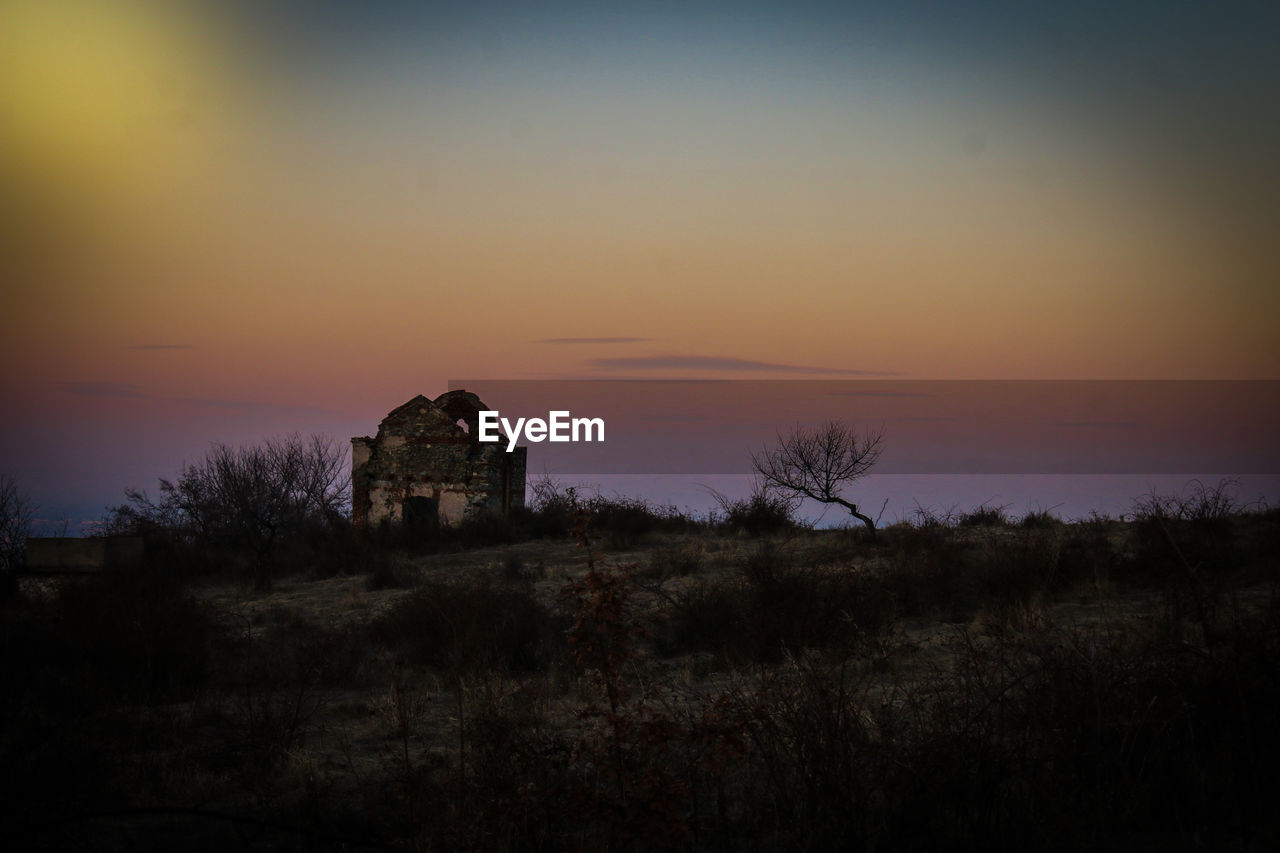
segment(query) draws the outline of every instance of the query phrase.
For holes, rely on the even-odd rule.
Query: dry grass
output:
[[[433,553],[396,550],[359,563],[364,572],[320,578],[305,565],[262,592],[235,581],[178,582],[157,576],[72,582],[6,604],[2,756],[10,779],[0,810],[24,847],[240,849],[755,849],[1189,847],[1263,848],[1276,840],[1274,761],[1280,759],[1280,608],[1275,514],[1179,518],[1154,512],[1134,523],[983,522],[886,529],[874,543],[857,531],[794,530],[758,538],[731,529],[645,530],[625,506],[623,532],[583,543],[555,538]],[[392,584],[369,583],[379,561],[394,567]]]

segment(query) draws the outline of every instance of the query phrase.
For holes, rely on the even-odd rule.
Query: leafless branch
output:
[[[30,534],[34,511],[34,507],[26,493],[22,490],[15,479],[8,475],[0,474],[0,570],[7,571],[19,569],[24,562],[26,539]]]
[[[776,444],[752,456],[753,468],[768,487],[785,494],[805,497],[818,502],[843,506],[856,518],[862,521],[874,535],[875,521],[859,511],[857,504],[845,499],[841,491],[848,484],[866,475],[880,459],[884,435],[883,431],[861,431],[855,426],[839,421],[830,421],[818,427],[798,427],[786,434],[779,433]]]

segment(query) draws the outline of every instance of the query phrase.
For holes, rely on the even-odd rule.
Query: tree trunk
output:
[[[874,520],[867,516],[859,512],[857,505],[843,500],[836,501],[849,510],[852,516],[863,522],[869,531],[872,540],[876,541],[876,529]]]

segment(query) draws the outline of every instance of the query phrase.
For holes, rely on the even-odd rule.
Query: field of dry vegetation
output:
[[[579,501],[569,494],[510,525],[489,522],[411,542],[337,534],[291,544],[273,562],[269,583],[238,569],[234,555],[189,555],[173,543],[152,545],[150,563],[137,572],[4,586],[0,746],[5,834],[24,850],[832,850],[837,849],[1260,850],[1280,847],[1280,512],[1242,509],[1220,490],[1203,489],[1184,498],[1143,498],[1129,519],[1062,522],[1044,513],[1009,520],[997,507],[941,517],[926,511],[869,539],[865,530],[806,530],[750,505],[710,521],[630,500]]]

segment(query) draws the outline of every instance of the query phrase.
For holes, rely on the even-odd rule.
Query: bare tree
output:
[[[313,435],[307,438],[295,434],[249,447],[234,447],[216,443],[201,461],[184,466],[175,481],[160,479],[159,497],[155,501],[139,489],[126,490],[127,503],[112,509],[104,526],[107,532],[164,533],[197,545],[215,545],[247,550],[263,565],[281,540],[293,535],[341,525],[351,502],[344,449],[326,435]]]
[[[33,504],[14,478],[6,474],[0,474],[0,571],[11,571],[21,568],[25,559],[26,538],[30,535],[34,510]]]
[[[862,432],[852,425],[839,421],[830,421],[818,427],[797,427],[785,435],[779,433],[776,445],[752,455],[753,467],[766,486],[788,496],[806,498],[826,504],[837,504],[848,509],[853,517],[863,522],[874,537],[876,529],[873,519],[859,511],[858,505],[842,497],[842,488],[868,473],[880,458],[884,430]]]
[[[299,489],[305,500],[321,520],[329,524],[341,523],[348,519],[351,506],[351,485],[348,447],[338,443],[328,434],[313,434],[304,440],[295,435],[289,440],[294,447],[290,452],[297,461],[297,465],[300,470]]]

